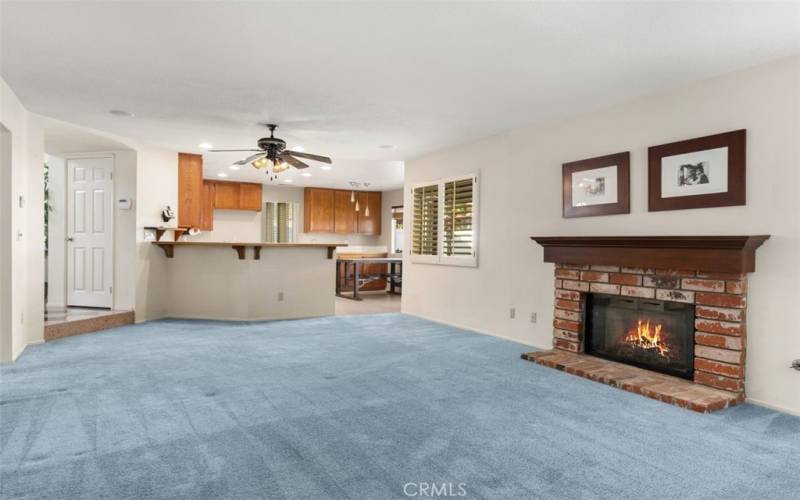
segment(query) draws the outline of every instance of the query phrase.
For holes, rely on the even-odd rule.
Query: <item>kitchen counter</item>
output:
[[[169,316],[181,318],[252,321],[257,320],[288,319],[330,315],[335,313],[335,261],[332,257],[336,248],[345,245],[322,243],[295,243],[159,241],[152,243],[161,248],[166,256],[167,290],[163,297]]]

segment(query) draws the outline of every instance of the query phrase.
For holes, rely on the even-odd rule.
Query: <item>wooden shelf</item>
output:
[[[590,237],[576,236],[530,237],[544,248],[544,262],[576,264],[596,264],[650,268],[691,270],[709,272],[732,273],[746,273],[755,271],[755,250],[771,236],[767,235],[751,235],[747,236],[640,236]]]
[[[237,253],[239,260],[245,260],[246,256],[246,250],[248,247],[253,248],[253,260],[260,260],[262,248],[327,248],[327,258],[332,259],[336,248],[347,246],[346,244],[324,243],[258,243],[248,242],[244,243],[236,242],[212,242],[170,241],[157,241],[152,244],[159,246],[164,251],[167,258],[174,258],[174,248],[179,246],[190,247],[220,247],[233,249]]]
[[[174,240],[177,241],[181,236],[189,231],[190,227],[175,227],[153,226],[145,226],[144,229],[154,231],[156,235],[156,242],[160,242],[160,241],[164,234],[168,231],[174,231]]]

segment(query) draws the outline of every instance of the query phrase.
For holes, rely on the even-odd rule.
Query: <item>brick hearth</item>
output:
[[[525,353],[522,358],[547,367],[553,368],[665,402],[696,411],[706,413],[722,409],[743,402],[744,395],[716,389],[674,377],[627,365],[591,356],[559,350]]]

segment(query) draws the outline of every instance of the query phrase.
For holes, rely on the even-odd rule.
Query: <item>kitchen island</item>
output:
[[[335,262],[332,258],[338,244],[295,243],[158,241],[152,243],[162,249],[167,260],[166,271],[167,292],[164,298],[169,316],[181,318],[248,321],[298,318],[331,315],[335,313]]]

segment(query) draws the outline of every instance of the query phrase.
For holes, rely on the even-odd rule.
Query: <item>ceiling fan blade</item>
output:
[[[281,160],[298,169],[304,169],[309,167],[309,165],[294,158],[285,152],[280,155]]]
[[[288,154],[296,157],[308,159],[313,160],[320,162],[331,164],[332,162],[330,158],[324,156],[306,153],[297,152],[289,150],[285,151],[284,150],[284,154]]]
[[[235,165],[244,165],[251,162],[256,160],[264,156],[266,156],[266,152],[261,151],[261,152],[255,154],[243,159],[234,162]]]
[[[260,149],[209,149],[208,152],[254,152],[261,151]]]

